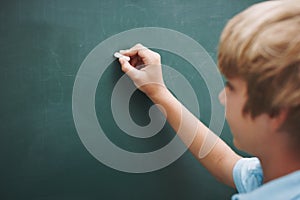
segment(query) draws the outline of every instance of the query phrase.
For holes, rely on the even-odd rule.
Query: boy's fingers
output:
[[[134,56],[138,54],[138,50],[134,49],[135,50],[129,49],[125,50],[120,50],[119,52],[124,55],[127,56],[131,56],[129,57]]]
[[[120,50],[119,52],[124,55],[129,56],[133,56],[138,55],[142,57],[145,54],[142,52],[146,51],[150,51],[150,50],[141,44],[136,44],[136,45],[129,49],[125,50]]]
[[[138,73],[138,70],[132,66],[131,66],[129,62],[123,58],[119,58],[119,61],[122,67],[122,71],[127,74],[129,74],[127,75],[131,78],[133,78],[136,73]]]
[[[125,73],[130,70],[130,65],[126,60],[121,57],[120,59],[119,57],[119,61],[121,65],[123,73],[124,72]]]
[[[139,51],[138,49],[129,49],[125,50],[120,50],[119,52],[124,55],[127,56],[131,57],[137,55],[138,55]]]

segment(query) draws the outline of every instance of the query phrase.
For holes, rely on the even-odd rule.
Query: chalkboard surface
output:
[[[228,19],[247,7],[257,2],[253,0],[215,0],[190,0],[186,1],[174,0],[140,0],[113,0],[109,1],[99,0],[26,0],[3,0],[0,7],[0,59],[1,63],[0,82],[1,99],[0,104],[0,160],[0,199],[31,199],[44,200],[53,199],[58,200],[75,199],[160,199],[229,199],[235,190],[223,185],[215,180],[197,161],[188,151],[167,167],[147,173],[127,173],[113,169],[100,162],[91,155],[82,143],[75,127],[72,112],[72,95],[75,78],[81,64],[94,47],[111,36],[130,29],[145,27],[162,27],[178,31],[189,36],[202,45],[212,58],[216,61],[216,52],[220,34]],[[167,123],[156,136],[148,138],[136,138],[123,133],[114,121],[110,105],[110,99],[114,86],[122,75],[118,62],[114,61],[105,70],[99,82],[95,98],[95,107],[99,123],[110,140],[122,149],[133,152],[148,152],[161,148],[173,139],[175,134]],[[202,120],[207,124],[211,116],[210,103],[207,89],[201,75],[197,75],[187,61],[169,52],[157,49],[161,53],[163,63],[181,72],[195,89],[199,102]],[[135,123],[143,126],[149,123],[148,109],[152,104],[150,100],[137,90],[131,97],[129,106],[130,114]],[[232,146],[230,132],[226,124],[221,137]]]

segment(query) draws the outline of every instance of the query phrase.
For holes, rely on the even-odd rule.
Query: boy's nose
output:
[[[225,87],[219,94],[219,100],[222,105],[225,106],[226,100]]]

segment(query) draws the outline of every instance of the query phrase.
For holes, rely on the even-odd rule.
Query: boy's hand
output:
[[[119,58],[119,61],[122,67],[122,71],[126,73],[134,82],[137,87],[143,92],[150,97],[155,95],[160,89],[165,89],[166,87],[164,83],[162,75],[161,62],[160,55],[157,53],[147,48],[140,44],[137,44],[131,48],[127,50],[121,50],[120,53],[127,56],[131,58],[129,62],[123,58]]]

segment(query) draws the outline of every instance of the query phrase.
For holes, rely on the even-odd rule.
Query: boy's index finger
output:
[[[145,55],[145,51],[148,51],[146,50],[150,51],[149,49],[144,46],[140,44],[136,44],[136,45],[129,49],[125,50],[120,50],[119,52],[124,55],[129,56],[133,56],[137,55],[141,57],[144,57]]]
[[[129,49],[125,50],[120,50],[119,53],[127,56],[134,56],[138,53],[137,50],[134,50]]]

